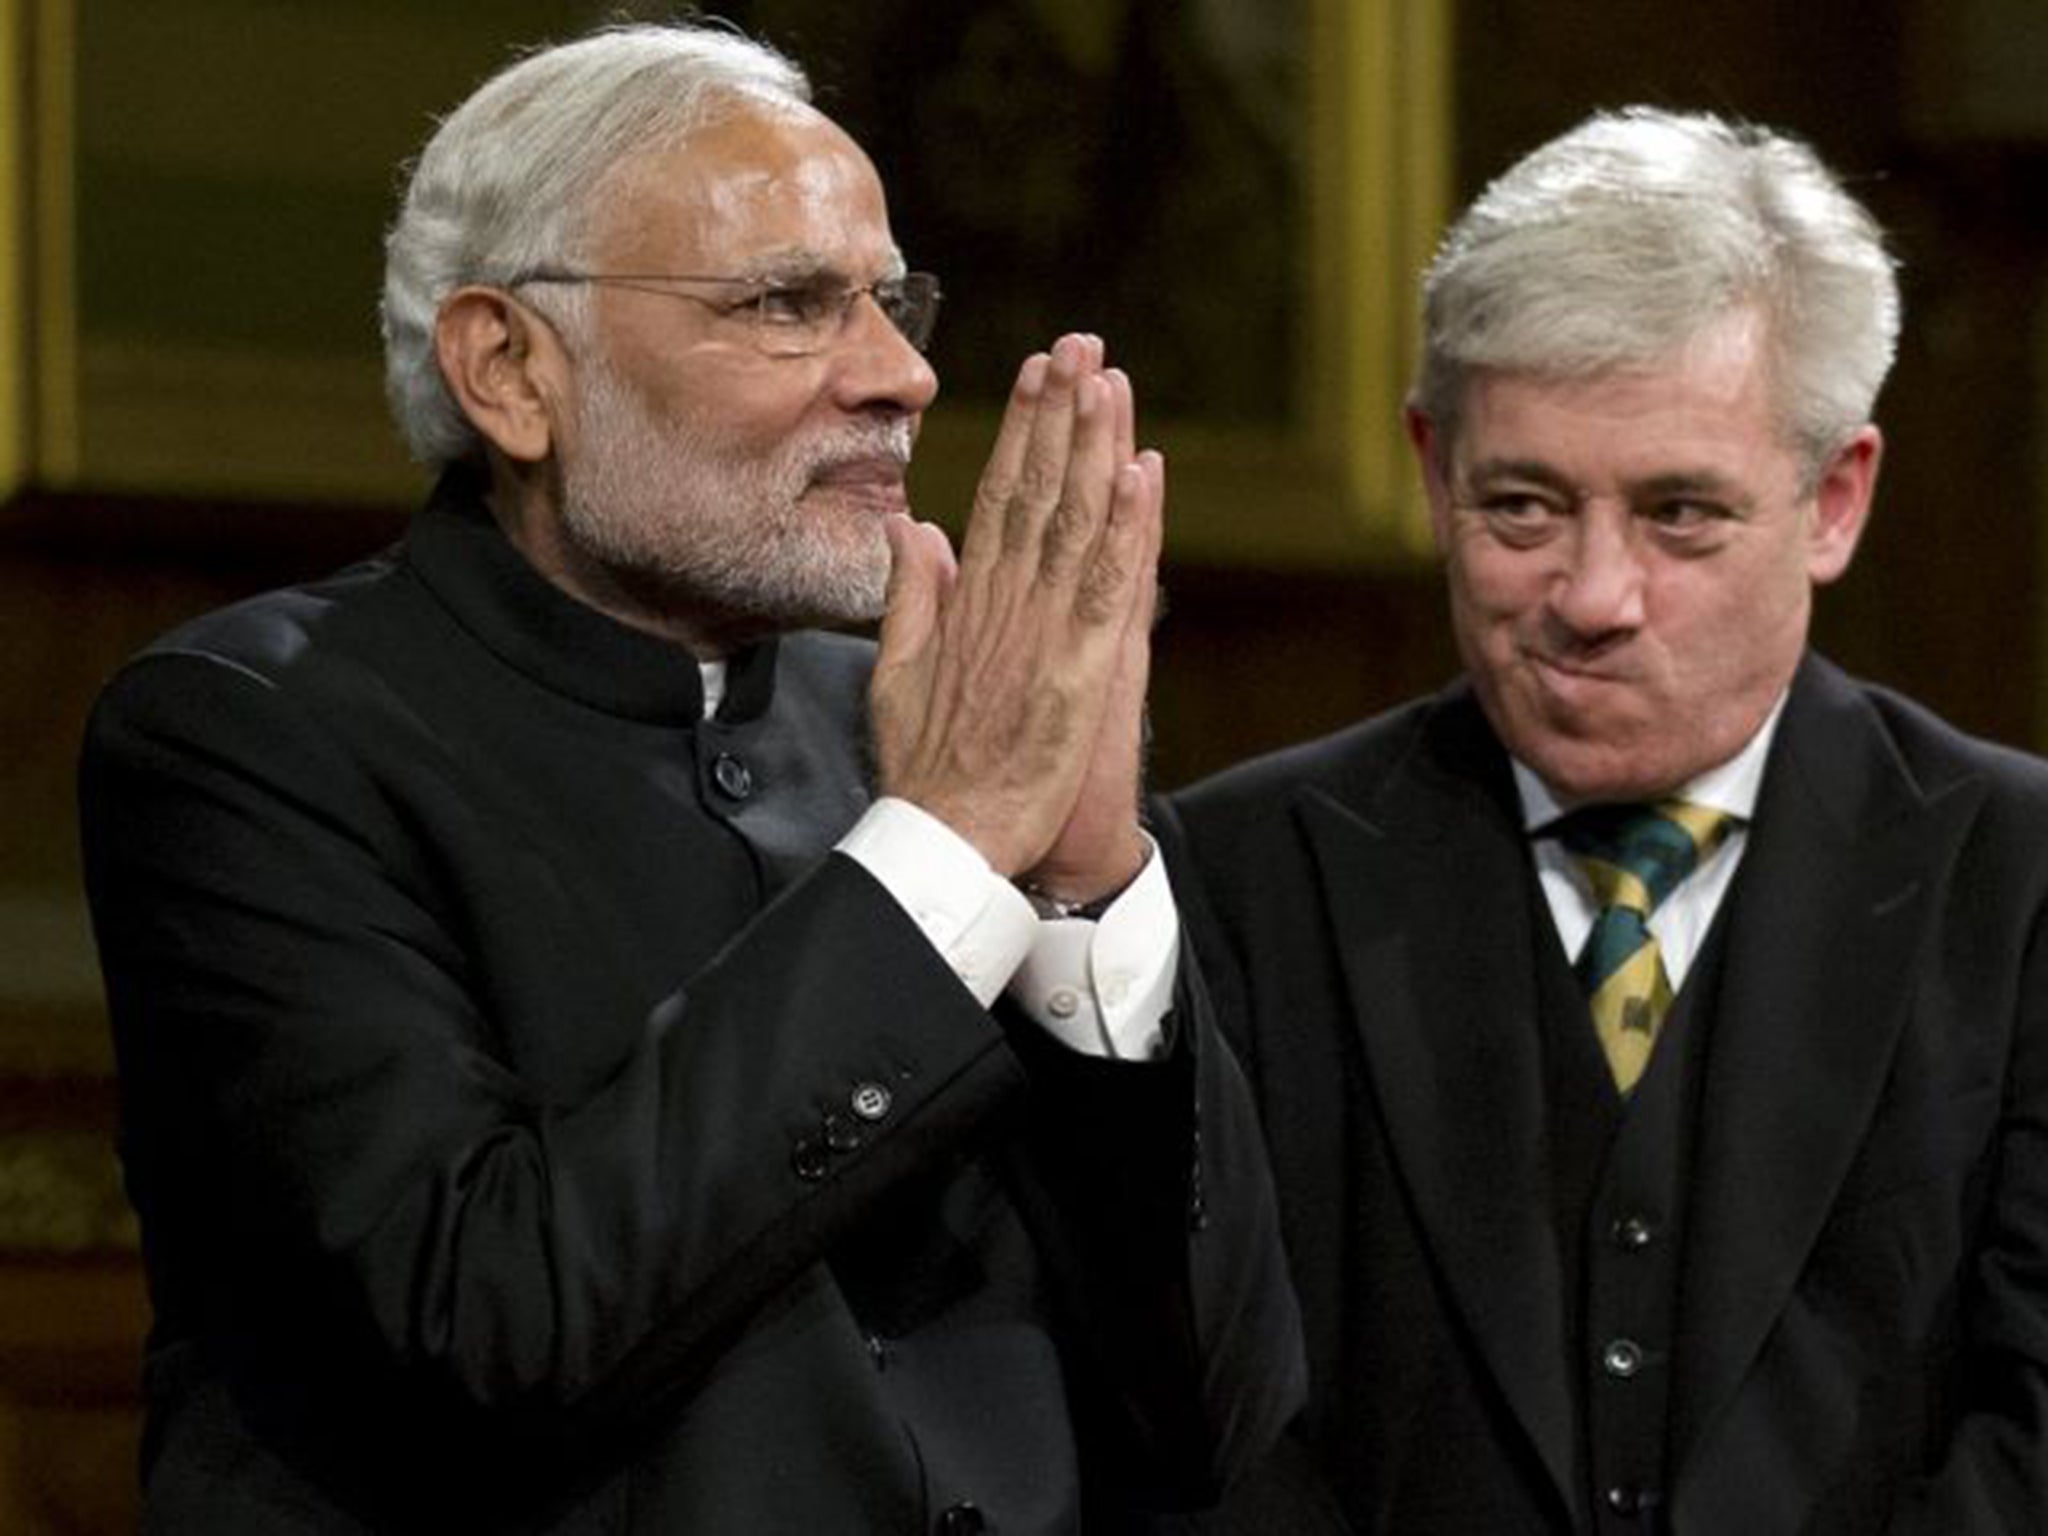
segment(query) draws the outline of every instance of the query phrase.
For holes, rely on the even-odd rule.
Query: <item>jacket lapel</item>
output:
[[[1527,857],[1504,759],[1469,696],[1455,692],[1424,726],[1414,751],[1356,802],[1311,790],[1298,811],[1319,865],[1355,1024],[1360,1030],[1376,1103],[1428,1245],[1480,1350],[1568,1505],[1574,1502],[1572,1430],[1560,1262],[1550,1215],[1540,1028],[1536,1013]]]
[[[1683,1469],[1685,1452],[1728,1406],[1786,1303],[1875,1111],[1911,1001],[1917,943],[1981,792],[1967,784],[1932,800],[1922,797],[1863,697],[1826,663],[1811,659],[1802,668],[1780,728],[1727,916],[1730,926],[1703,1087],[1673,1400],[1672,1467]]]

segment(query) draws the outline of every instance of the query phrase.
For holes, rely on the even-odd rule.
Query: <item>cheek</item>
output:
[[[1737,667],[1758,651],[1781,649],[1788,634],[1803,634],[1811,590],[1802,568],[1777,553],[1778,557],[1682,571],[1667,588],[1668,631],[1675,647],[1694,654],[1704,664]]]
[[[765,358],[747,349],[700,347],[683,354],[646,360],[643,392],[656,419],[671,422],[706,441],[763,451],[786,438],[800,425],[818,396],[799,360]]]
[[[1509,630],[1526,614],[1541,606],[1544,577],[1534,562],[1475,539],[1454,549],[1446,571],[1453,607],[1464,625],[1484,631]]]

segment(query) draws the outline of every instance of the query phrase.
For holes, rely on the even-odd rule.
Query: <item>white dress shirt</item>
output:
[[[1782,696],[1757,732],[1735,756],[1686,784],[1673,797],[1727,812],[1735,824],[1717,848],[1656,909],[1649,919],[1673,993],[1678,991],[1698,955],[1743,855],[1768,752],[1784,706]],[[1511,764],[1542,888],[1567,959],[1577,957],[1598,914],[1599,904],[1585,873],[1556,836],[1543,836],[1541,830],[1574,808],[1559,802],[1533,771],[1516,759]]]

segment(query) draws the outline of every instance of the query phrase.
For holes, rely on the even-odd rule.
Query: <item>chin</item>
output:
[[[1567,804],[1654,799],[1670,788],[1656,763],[1647,763],[1624,748],[1604,748],[1587,741],[1532,740],[1501,733],[1510,752],[1537,775],[1554,795]]]
[[[870,561],[846,561],[831,569],[813,572],[806,590],[789,605],[789,610],[802,615],[801,622],[807,626],[838,627],[868,624],[880,620],[885,613],[889,567],[886,559],[878,563]]]

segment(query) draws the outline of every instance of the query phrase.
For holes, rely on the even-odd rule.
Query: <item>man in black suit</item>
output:
[[[1138,753],[1164,466],[1135,445],[1131,388],[1093,337],[1069,336],[1021,368],[957,564],[943,534],[908,517],[903,469],[936,380],[922,357],[938,285],[903,268],[874,169],[779,55],[720,29],[612,28],[507,68],[441,124],[419,160],[390,240],[384,310],[392,397],[414,450],[441,478],[402,545],[345,573],[192,622],[122,670],[97,708],[81,774],[89,881],[120,1059],[125,1167],[142,1221],[155,1316],[147,1359],[146,1528],[154,1532],[1065,1532],[1116,1528],[1131,1509],[1202,1501],[1300,1401],[1299,1333],[1249,1096],[1180,966],[1173,894],[1137,820]],[[822,632],[885,613],[879,645]]]
[[[1812,590],[1846,569],[1870,509],[1882,442],[1869,414],[1892,355],[1899,306],[1893,269],[1870,218],[1803,144],[1712,118],[1641,110],[1593,118],[1507,171],[1455,225],[1426,279],[1425,356],[1409,411],[1466,676],[1443,693],[1177,794],[1159,823],[1198,954],[1261,1099],[1309,1346],[1312,1401],[1285,1450],[1214,1529],[1505,1536],[1573,1532],[1738,1536],[2040,1532],[2048,1528],[2048,768],[1964,736],[1901,697],[1850,679],[1806,648]]]

